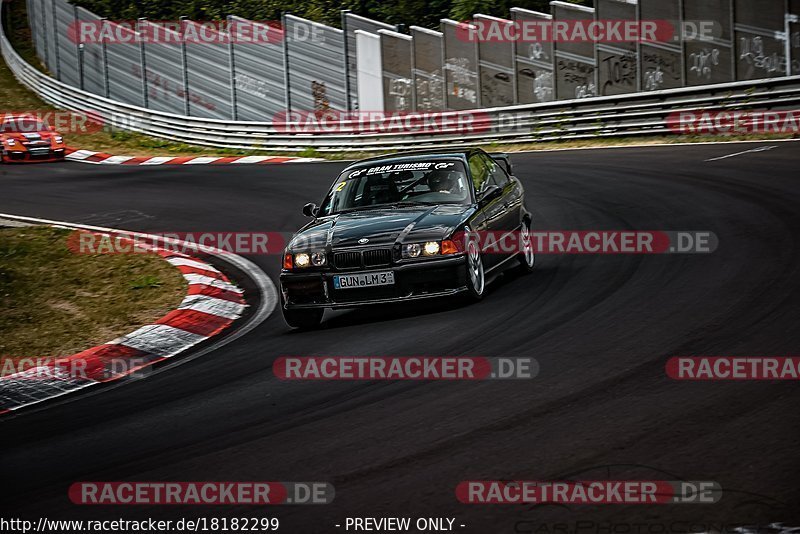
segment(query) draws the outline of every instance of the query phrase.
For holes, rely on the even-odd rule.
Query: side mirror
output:
[[[502,195],[502,190],[499,186],[495,185],[488,185],[478,196],[478,200],[481,205],[485,205]]]
[[[318,207],[313,203],[307,203],[303,208],[302,212],[305,216],[310,217],[315,217],[318,212]]]

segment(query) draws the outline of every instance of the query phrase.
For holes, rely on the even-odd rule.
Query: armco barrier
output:
[[[461,131],[456,127],[445,128],[436,133],[360,133],[344,129],[332,134],[288,134],[283,124],[206,119],[157,111],[122,103],[84,91],[49,77],[25,62],[12,47],[4,33],[0,33],[0,50],[11,70],[20,81],[47,102],[60,108],[78,111],[92,110],[111,126],[175,141],[213,147],[292,151],[297,151],[312,147],[320,151],[375,150],[455,146],[480,143],[510,143],[645,135],[667,133],[666,117],[675,111],[703,109],[786,109],[800,104],[800,76],[786,77],[593,98],[504,107],[469,111],[475,117],[473,133]]]

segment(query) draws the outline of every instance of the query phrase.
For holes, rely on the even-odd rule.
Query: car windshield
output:
[[[341,175],[324,200],[320,210],[320,215],[329,215],[341,212],[380,206],[389,206],[453,204],[468,204],[472,201],[469,183],[462,161],[432,161],[387,163],[378,163],[346,171]]]
[[[0,125],[0,133],[35,133],[43,131],[49,131],[49,126],[36,118],[28,117],[15,117],[5,119]]]

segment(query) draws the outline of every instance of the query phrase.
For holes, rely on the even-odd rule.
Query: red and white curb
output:
[[[143,368],[173,357],[222,332],[241,316],[247,306],[241,289],[236,286],[221,272],[211,265],[194,257],[155,246],[149,246],[150,251],[161,256],[179,270],[188,284],[187,295],[176,309],[155,322],[114,340],[70,356],[56,359],[50,363],[0,378],[0,414],[12,411],[48,400],[95,385],[116,380]],[[261,293],[261,304],[247,325],[223,341],[229,342],[255,327],[268,317],[275,306],[276,292],[274,285],[262,271],[243,258],[227,253],[226,260],[247,271]],[[141,237],[148,235],[125,232],[124,235]],[[80,373],[69,372],[70,369],[81,369]],[[111,235],[120,236],[119,232],[111,230]],[[15,219],[40,220],[11,216]],[[204,353],[218,347],[208,347]]]
[[[147,156],[140,157],[134,156],[122,156],[84,150],[67,149],[66,160],[94,164],[117,165],[194,165],[251,164],[303,163],[325,161],[320,158],[262,156],[207,157],[199,157],[195,156],[183,157],[159,156],[155,157]]]

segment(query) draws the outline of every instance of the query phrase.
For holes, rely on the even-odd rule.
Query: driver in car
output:
[[[428,184],[431,192],[450,194],[458,192],[459,174],[458,172],[450,170],[437,170],[428,176]]]

